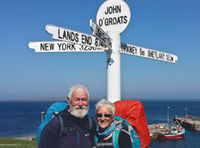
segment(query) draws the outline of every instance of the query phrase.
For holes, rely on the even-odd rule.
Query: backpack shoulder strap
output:
[[[89,130],[92,130],[93,126],[92,118],[89,116],[88,115],[89,128]]]
[[[61,115],[59,114],[57,115],[59,120],[60,125],[60,129],[59,136],[62,136],[62,134],[64,130],[63,119]]]
[[[120,121],[115,121],[116,123],[116,127],[112,135],[112,140],[114,148],[119,148],[119,137],[120,131],[121,131],[123,126],[122,125],[123,121],[118,120]]]
[[[55,116],[57,116],[59,120],[60,126],[59,136],[62,136],[65,132],[69,132],[70,130],[70,132],[74,131],[78,131],[79,128],[77,127],[65,127],[64,124],[63,115],[62,117],[63,112],[60,112],[60,113]]]
[[[97,145],[98,143],[98,137],[96,135],[94,138],[94,145]]]

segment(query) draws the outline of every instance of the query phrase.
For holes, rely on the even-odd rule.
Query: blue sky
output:
[[[86,85],[90,92],[91,97],[96,98],[106,97],[107,92],[106,53],[37,53],[28,47],[29,41],[53,41],[52,36],[45,31],[46,24],[51,24],[89,34],[93,34],[88,24],[90,19],[96,20],[96,16],[98,9],[105,0],[87,0],[83,1],[79,0],[22,0],[18,1],[14,0],[1,1],[0,10],[0,44],[0,99],[28,99],[46,97],[66,96],[69,87],[74,84],[80,83]],[[121,54],[121,90],[122,98],[151,99],[174,99],[196,99],[200,98],[200,45],[200,17],[199,0],[167,0],[163,1],[159,0],[125,0],[131,9],[131,20],[126,30],[121,33],[121,42],[128,44],[132,44],[169,53],[176,54],[179,58],[178,62],[174,64],[130,55]]]

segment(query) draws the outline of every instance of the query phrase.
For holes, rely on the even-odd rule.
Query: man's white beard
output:
[[[84,106],[80,107],[81,106],[76,106],[72,107],[71,104],[69,108],[71,115],[72,115],[78,118],[83,118],[87,115],[88,111],[88,106]]]

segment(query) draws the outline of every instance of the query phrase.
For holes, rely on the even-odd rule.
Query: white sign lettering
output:
[[[69,42],[53,41],[47,41],[43,42],[30,42],[29,44],[29,48],[31,48],[35,50],[35,52],[102,52],[105,51],[100,48],[86,45],[74,43],[73,42]]]
[[[178,57],[175,55],[169,53],[157,51],[155,50],[145,48],[133,45],[125,44],[121,44],[121,51],[119,52],[127,54],[132,55],[148,58],[156,60],[164,61],[174,63],[178,60]]]

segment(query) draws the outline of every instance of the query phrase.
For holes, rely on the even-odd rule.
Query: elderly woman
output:
[[[117,143],[117,147],[122,148],[132,148],[132,145],[130,136],[127,131],[126,127],[122,127],[118,136],[119,137],[115,137],[115,132],[118,127],[118,126],[114,119],[115,119],[115,108],[114,104],[104,99],[101,99],[96,105],[96,118],[98,126],[96,140],[95,138],[96,147],[103,148],[115,148]]]

